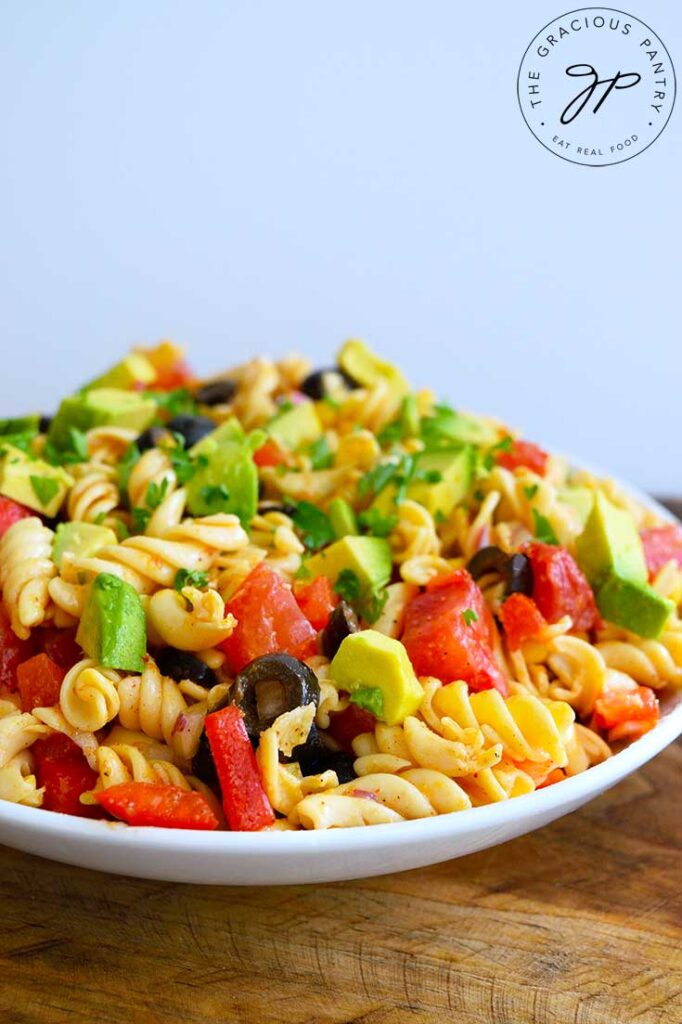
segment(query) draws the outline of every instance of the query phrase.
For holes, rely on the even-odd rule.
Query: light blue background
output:
[[[417,384],[434,383],[458,405],[490,412],[526,428],[528,436],[583,456],[654,490],[682,492],[679,450],[682,433],[680,322],[680,100],[667,129],[650,150],[628,163],[597,170],[575,166],[550,155],[531,136],[517,107],[515,78],[523,50],[540,27],[571,5],[546,3],[364,2],[122,2],[5,0],[0,9],[1,239],[0,301],[3,353],[0,401],[7,412],[55,404],[57,397],[108,364],[129,344],[169,336],[191,344],[194,364],[210,371],[253,353],[300,349],[324,363],[345,335],[360,335],[405,365]],[[682,73],[682,8],[676,3],[636,1],[628,7],[660,33]]]

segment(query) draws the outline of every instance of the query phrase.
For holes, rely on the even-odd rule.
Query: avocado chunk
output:
[[[40,428],[40,416],[37,412],[36,414],[29,414],[25,416],[5,419],[0,419],[0,442],[15,435],[34,435],[38,433]]]
[[[352,701],[354,693],[361,691],[359,704],[378,710],[381,705],[381,719],[389,725],[396,725],[417,711],[423,697],[423,689],[416,676],[404,646],[399,641],[369,628],[347,636],[343,641],[330,665],[329,671],[332,682],[339,688],[350,692]],[[376,689],[381,690],[383,701],[376,700],[376,695],[368,692]]]
[[[363,387],[371,387],[384,380],[388,383],[391,391],[399,399],[409,392],[409,384],[399,369],[392,364],[381,359],[363,342],[357,339],[349,339],[342,347],[338,355],[338,364],[347,375]]]
[[[336,583],[342,572],[351,572],[357,577],[360,589],[360,596],[365,597],[370,593],[384,587],[390,580],[392,569],[392,558],[390,545],[387,540],[381,538],[349,535],[333,543],[306,561],[305,565],[312,578],[322,575]]]
[[[647,639],[654,639],[658,637],[675,606],[673,602],[663,597],[647,584],[630,581],[613,575],[597,591],[596,599],[599,610],[604,619]]]
[[[129,428],[141,433],[150,425],[156,414],[157,407],[154,401],[135,392],[112,388],[97,388],[69,397],[63,400],[50,426],[48,439],[58,450],[68,447],[71,427],[84,431],[100,425],[110,425]]]
[[[455,506],[464,499],[472,483],[474,462],[473,449],[469,446],[457,449],[447,449],[424,452],[417,457],[415,476],[423,479],[415,479],[408,485],[406,495],[410,499],[422,504],[433,516],[449,516]],[[384,514],[390,514],[394,509],[397,492],[396,486],[392,484],[383,490],[371,505]],[[431,474],[435,478],[429,481]],[[441,479],[436,478],[439,473]]]
[[[53,545],[52,558],[56,565],[60,566],[63,555],[67,552],[85,558],[93,557],[104,546],[117,544],[117,536],[111,528],[85,522],[72,521],[58,524]]]
[[[323,428],[313,402],[304,402],[276,415],[267,426],[267,433],[282,446],[291,450],[295,450],[318,439],[322,434]]]
[[[193,516],[202,516],[220,513],[235,513],[243,525],[247,526],[256,514],[258,497],[258,472],[252,457],[251,448],[245,443],[227,441],[220,444],[214,442],[200,451],[197,470],[186,485],[188,509]],[[208,437],[198,444],[202,446]]]
[[[594,502],[595,493],[587,487],[579,486],[568,486],[558,491],[558,497],[561,502],[573,508],[576,513],[579,524],[584,528],[591,513]]]
[[[445,406],[437,406],[433,416],[424,416],[421,421],[421,433],[427,448],[452,447],[456,444],[473,444],[488,448],[499,442],[499,429],[484,418],[458,412]]]
[[[196,443],[190,450],[191,455],[209,454],[217,449],[217,447],[226,442],[246,442],[246,435],[244,429],[235,417],[230,417]]]
[[[132,585],[112,574],[100,573],[93,581],[90,587],[76,637],[76,641],[90,657],[103,667],[133,672],[141,672],[144,666],[143,659],[146,652],[146,624],[144,608],[140,597]]]
[[[329,503],[328,510],[328,514],[330,522],[336,538],[340,539],[348,535],[354,535],[358,534],[358,526],[356,517],[353,509],[345,499],[339,498],[335,498]]]
[[[576,541],[576,552],[578,563],[595,591],[612,576],[635,583],[647,583],[648,575],[642,543],[632,516],[627,512],[616,507],[602,493],[596,493],[593,506],[583,531]]]
[[[132,352],[102,375],[89,383],[84,390],[107,388],[112,388],[128,390],[140,385],[147,387],[151,386],[157,378],[157,373],[152,363],[144,354],[137,352]]]
[[[48,517],[53,517],[58,513],[69,489],[73,483],[73,478],[61,467],[55,467],[40,459],[31,459],[20,449],[8,444],[1,448],[4,453],[0,463],[0,494],[11,499]]]

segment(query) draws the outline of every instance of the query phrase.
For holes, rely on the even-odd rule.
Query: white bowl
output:
[[[665,700],[661,721],[653,730],[605,762],[581,774],[534,793],[505,802],[432,818],[376,826],[333,830],[272,833],[214,833],[133,827],[117,823],[89,820],[0,801],[0,843],[58,861],[109,872],[153,879],[210,884],[261,885],[327,882],[377,875],[438,863],[502,843],[540,827],[572,811],[607,790],[655,756],[682,733],[682,692]],[[671,522],[676,519],[654,501],[629,486],[629,492]]]

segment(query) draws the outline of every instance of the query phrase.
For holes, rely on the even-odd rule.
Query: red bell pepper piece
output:
[[[99,804],[113,816],[133,825],[198,830],[215,830],[218,825],[218,820],[203,795],[171,785],[135,782],[127,782],[94,793]]]
[[[17,672],[18,689],[21,697],[23,711],[29,712],[38,707],[48,707],[59,703],[61,685],[65,675],[65,671],[45,654],[41,653],[18,665]]]
[[[327,625],[331,613],[340,601],[340,597],[334,592],[331,581],[327,577],[319,576],[309,582],[300,581],[294,584],[293,592],[300,609],[316,630],[321,630]]]
[[[29,659],[36,653],[37,644],[35,631],[27,640],[22,640],[17,637],[12,628],[4,607],[0,606],[0,690],[5,689],[13,693],[17,685],[17,668],[20,663]]]
[[[42,808],[81,817],[98,818],[102,816],[101,810],[95,805],[87,805],[80,802],[80,795],[93,789],[98,779],[97,773],[90,768],[82,753],[77,747],[78,755],[69,754],[64,757],[44,757],[36,750],[37,769],[36,773],[38,785],[45,787]],[[32,749],[38,747],[37,742]]]
[[[525,467],[535,472],[540,476],[544,476],[547,466],[548,454],[534,443],[522,440],[515,440],[508,451],[499,451],[496,455],[497,464],[509,470],[513,470],[520,467]]]
[[[676,524],[670,524],[665,526],[651,528],[643,531],[641,535],[646,561],[650,576],[655,576],[669,561],[673,561],[682,568],[682,527]]]
[[[534,601],[523,593],[514,593],[507,598],[500,609],[500,617],[510,650],[518,650],[521,645],[536,635],[547,623]]]
[[[353,753],[352,742],[359,735],[366,733],[374,733],[377,721],[372,713],[353,704],[349,704],[344,710],[330,715],[330,724],[327,732],[346,752]]]
[[[244,724],[241,709],[231,705],[206,716],[205,729],[221,788],[223,806],[229,827],[234,831],[258,831],[274,822],[275,817],[262,783],[255,755]]]
[[[307,656],[315,651],[316,632],[299,607],[290,588],[276,572],[261,563],[252,570],[226,605],[226,612],[235,616],[237,623],[231,635],[220,645],[227,656],[231,671],[235,674],[256,657],[266,654],[281,652],[288,653],[296,657]]]
[[[407,606],[402,641],[418,676],[434,676],[446,683],[456,680],[463,680],[475,691],[496,687],[505,697],[508,691],[507,681],[495,661],[493,653],[494,625],[480,589],[466,570],[461,569],[447,576],[435,579],[428,585],[426,592],[418,595]]]
[[[555,623],[565,615],[570,615],[575,630],[586,631],[598,626],[600,620],[592,590],[586,578],[571,555],[564,548],[538,542],[531,542],[523,548],[531,561],[534,582],[532,596],[540,612],[549,623]]]
[[[83,658],[84,654],[75,640],[76,629],[59,629],[50,627],[41,630],[38,636],[45,654],[55,663],[67,671]]]
[[[276,467],[280,465],[288,465],[290,460],[288,455],[273,438],[269,438],[263,445],[254,452],[253,456],[253,460],[258,467]]]
[[[0,537],[16,522],[22,519],[35,515],[35,513],[24,506],[4,496],[0,496]]]

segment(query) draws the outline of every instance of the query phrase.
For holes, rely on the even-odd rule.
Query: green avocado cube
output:
[[[242,443],[246,442],[246,434],[240,422],[234,417],[230,417],[205,436],[190,449],[190,455],[209,454],[214,451],[221,445],[227,442]]]
[[[448,517],[453,510],[466,496],[473,480],[474,460],[474,450],[470,445],[458,448],[424,452],[417,457],[415,475],[423,479],[415,479],[407,486],[406,497],[421,504],[434,516]],[[395,512],[397,489],[393,483],[380,492],[371,507],[386,515]]]
[[[247,527],[257,512],[258,492],[258,474],[251,450],[245,443],[225,442],[209,446],[200,452],[196,471],[186,485],[188,509],[193,516],[203,516],[221,513],[232,513],[238,516],[243,526]]]
[[[571,507],[577,514],[578,521],[582,528],[584,529],[593,507],[594,502],[595,492],[586,487],[580,486],[568,486],[558,491],[558,498],[562,503]]]
[[[461,413],[445,407],[438,407],[434,415],[423,417],[421,423],[421,433],[427,448],[452,447],[456,444],[472,444],[488,448],[499,442],[499,429],[482,417]]]
[[[397,640],[369,628],[352,634],[344,639],[330,665],[329,672],[331,680],[337,688],[348,691],[352,695],[359,692],[361,706],[370,707],[389,725],[400,724],[407,717],[415,714],[423,698],[423,689],[417,678],[404,646]],[[378,701],[372,691],[379,689],[383,699]]]
[[[31,459],[21,450],[8,444],[2,447],[3,456],[0,462],[0,494],[11,499],[48,517],[56,516],[73,482],[73,478],[61,467],[55,467],[40,459]]]
[[[25,416],[6,419],[0,419],[0,442],[15,435],[34,435],[39,432],[40,416],[37,414],[29,414]]]
[[[96,426],[107,425],[126,427],[141,433],[150,425],[157,412],[157,405],[152,399],[143,397],[140,393],[113,388],[96,388],[82,393],[64,398],[49,428],[48,439],[57,449],[68,448],[71,428],[86,431]]]
[[[345,571],[352,572],[358,579],[362,594],[366,595],[385,586],[389,582],[392,571],[392,553],[388,541],[382,538],[349,535],[333,543],[308,559],[305,564],[311,577],[325,576],[335,584],[340,574]]]
[[[323,428],[313,402],[304,402],[276,415],[266,427],[267,433],[284,448],[295,450],[318,439],[323,434]]]
[[[354,510],[348,502],[344,499],[336,497],[330,502],[327,510],[330,522],[335,535],[339,539],[349,535],[356,535],[358,532],[358,525]]]
[[[146,622],[144,608],[139,595],[131,584],[112,574],[100,573],[91,583],[77,632],[76,641],[90,657],[103,667],[133,672],[141,672],[144,666],[143,658],[146,652]]]
[[[656,639],[660,634],[665,624],[675,607],[674,603],[660,595],[646,583],[633,582],[613,575],[601,586],[596,595],[597,607],[605,620],[647,639]]]
[[[56,565],[60,566],[63,555],[67,552],[83,558],[88,558],[94,555],[104,546],[117,544],[117,536],[111,528],[85,522],[72,521],[58,524],[53,545],[52,558]]]
[[[616,507],[602,494],[597,492],[584,529],[576,541],[576,552],[578,563],[594,590],[598,589],[612,576],[632,582],[647,583],[648,575],[642,543],[632,516],[626,511]]]
[[[343,371],[358,384],[364,387],[372,387],[381,381],[386,381],[395,397],[400,398],[409,392],[409,384],[400,370],[392,364],[380,358],[362,341],[358,339],[350,339],[343,344],[338,354],[338,364]]]
[[[151,387],[157,377],[157,372],[149,359],[141,353],[132,352],[105,373],[88,384],[84,390],[107,388],[112,388],[128,390],[136,386]]]

